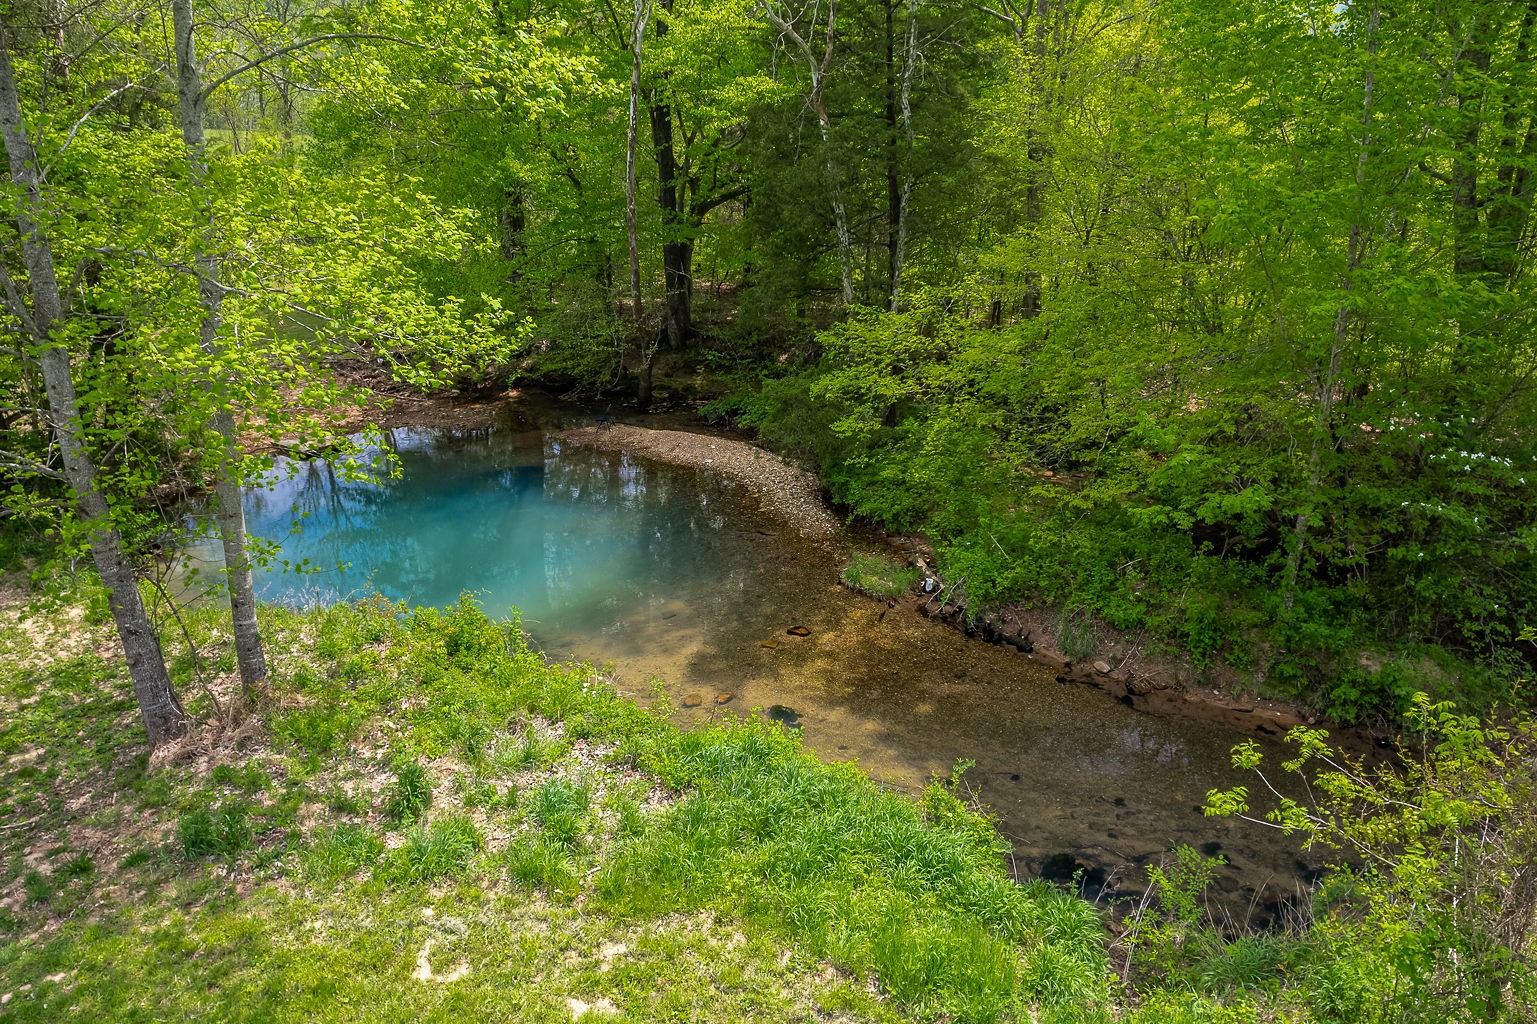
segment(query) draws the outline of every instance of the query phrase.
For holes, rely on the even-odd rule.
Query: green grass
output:
[[[579,1001],[636,1021],[1106,1021],[1118,1010],[1100,912],[1044,884],[1016,885],[1003,870],[1005,844],[952,783],[931,785],[918,801],[881,789],[852,764],[824,764],[801,748],[798,735],[761,720],[729,720],[686,732],[601,685],[590,669],[548,666],[517,632],[467,604],[450,611],[409,611],[376,601],[304,613],[264,608],[274,689],[255,721],[222,731],[205,721],[211,705],[183,674],[178,680],[200,730],[181,757],[143,756],[126,677],[109,658],[110,635],[77,612],[1,623],[0,748],[0,794],[0,909],[0,993],[11,992],[6,1020],[414,1021],[472,1019],[569,1022]],[[1293,961],[1260,942],[1219,950],[1186,973],[1236,1012],[1283,1006],[1278,979]],[[1200,1016],[1150,997],[1141,1020],[1261,1019]],[[224,628],[213,612],[194,612],[189,628],[206,645]],[[172,646],[179,674],[192,663]]]
[[[851,556],[851,563],[842,570],[841,577],[844,584],[857,591],[876,598],[894,598],[909,592],[922,576],[920,569],[902,566],[889,558],[874,554],[856,553]]]

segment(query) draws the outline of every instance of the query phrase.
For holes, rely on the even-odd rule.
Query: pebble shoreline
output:
[[[714,470],[741,483],[761,499],[767,510],[784,520],[804,537],[823,541],[836,535],[840,523],[825,506],[817,477],[775,455],[741,441],[677,430],[659,430],[618,423],[605,427],[583,427],[564,430],[555,435],[556,439],[629,453],[675,465]]]

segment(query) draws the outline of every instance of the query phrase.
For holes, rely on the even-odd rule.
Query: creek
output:
[[[354,480],[323,463],[280,459],[264,485],[247,491],[246,510],[250,532],[279,546],[281,560],[310,567],[295,573],[276,563],[257,574],[259,598],[298,605],[378,594],[415,605],[447,606],[470,592],[493,617],[520,612],[524,628],[552,660],[594,663],[622,691],[650,704],[664,691],[681,726],[757,709],[802,730],[805,744],[824,759],[853,760],[890,787],[913,793],[963,759],[975,762],[962,785],[993,814],[1014,848],[1013,868],[1020,878],[1085,871],[1085,895],[1098,898],[1145,889],[1146,869],[1179,842],[1226,857],[1209,896],[1236,923],[1266,924],[1283,901],[1305,892],[1308,872],[1295,839],[1234,819],[1207,819],[1198,810],[1208,790],[1251,781],[1230,766],[1229,748],[1250,736],[1211,723],[1141,713],[1094,689],[1062,683],[1028,656],[967,638],[951,627],[852,593],[837,583],[854,539],[811,542],[764,514],[742,486],[711,471],[674,467],[556,440],[549,429],[581,421],[551,410],[529,413],[509,407],[485,430],[397,428],[387,433],[400,465],[398,477],[377,482]],[[195,543],[188,557],[211,559],[213,544]]]

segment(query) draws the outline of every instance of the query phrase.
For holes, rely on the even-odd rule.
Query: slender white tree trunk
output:
[[[651,9],[650,0],[635,0],[631,48],[632,64],[628,111],[628,123],[626,161],[626,229],[629,255],[632,313],[639,337],[642,321],[642,291],[638,236],[636,166],[643,40]]]
[[[33,302],[30,313],[17,309],[37,349],[49,407],[49,417],[80,520],[88,530],[93,562],[109,594],[109,601],[151,747],[175,738],[186,731],[186,716],[169,679],[160,642],[143,604],[133,567],[123,552],[120,535],[112,523],[109,506],[99,486],[97,470],[82,434],[80,413],[68,351],[53,336],[64,315],[50,242],[42,227],[42,187],[37,156],[23,120],[10,54],[7,26],[0,19],[0,127],[12,179],[17,187],[16,219]]]
[[[193,193],[203,204],[195,247],[195,265],[203,314],[200,326],[200,345],[210,365],[203,383],[212,411],[211,424],[219,440],[215,482],[215,515],[224,554],[237,662],[243,688],[249,698],[259,696],[265,688],[268,673],[258,619],[243,510],[239,468],[240,454],[228,387],[220,364],[224,293],[215,246],[212,209],[206,189],[207,161],[204,123],[206,102],[195,48],[193,0],[173,0],[172,6],[180,118]]]
[[[824,100],[825,83],[834,52],[837,0],[829,0],[824,46],[820,58],[794,26],[794,19],[786,17],[777,10],[772,0],[765,0],[760,9],[772,25],[799,50],[806,63],[811,81],[811,88],[808,101],[817,117],[820,135],[826,155],[826,168],[835,222],[835,233],[839,251],[842,300],[845,306],[852,305],[854,298],[852,269],[853,263],[851,237],[841,190],[841,173],[832,144],[833,136],[832,124]]]

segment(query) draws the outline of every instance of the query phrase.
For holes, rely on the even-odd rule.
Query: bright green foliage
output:
[[[1280,795],[1264,820],[1339,851],[1342,874],[1323,890],[1313,937],[1328,953],[1327,971],[1345,984],[1357,1020],[1523,1019],[1537,1004],[1537,977],[1532,960],[1537,904],[1537,786],[1532,769],[1537,730],[1528,714],[1486,723],[1417,694],[1407,721],[1411,745],[1400,752],[1400,763],[1372,767],[1336,753],[1319,730],[1298,728],[1289,737],[1299,751],[1282,769],[1309,781],[1310,802]],[[1210,793],[1207,813],[1248,815],[1251,807],[1248,789]],[[1234,766],[1260,772],[1263,760],[1252,744],[1234,748]]]
[[[933,277],[895,312],[861,308],[820,334],[820,359],[743,400],[746,422],[812,458],[838,498],[858,514],[936,537],[944,570],[982,601],[1025,599],[1091,613],[1118,630],[1150,629],[1206,667],[1221,659],[1262,676],[1275,692],[1311,697],[1345,717],[1402,710],[1418,683],[1355,665],[1359,648],[1444,644],[1508,670],[1515,630],[1537,600],[1532,518],[1531,293],[1526,262],[1531,202],[1532,151],[1522,148],[1532,116],[1531,22],[1519,8],[1473,0],[1455,5],[1277,7],[1240,1],[1193,7],[1051,4],[1049,34],[1021,44],[1019,75],[992,80],[976,101],[979,180],[951,198],[985,211],[961,279]]]

